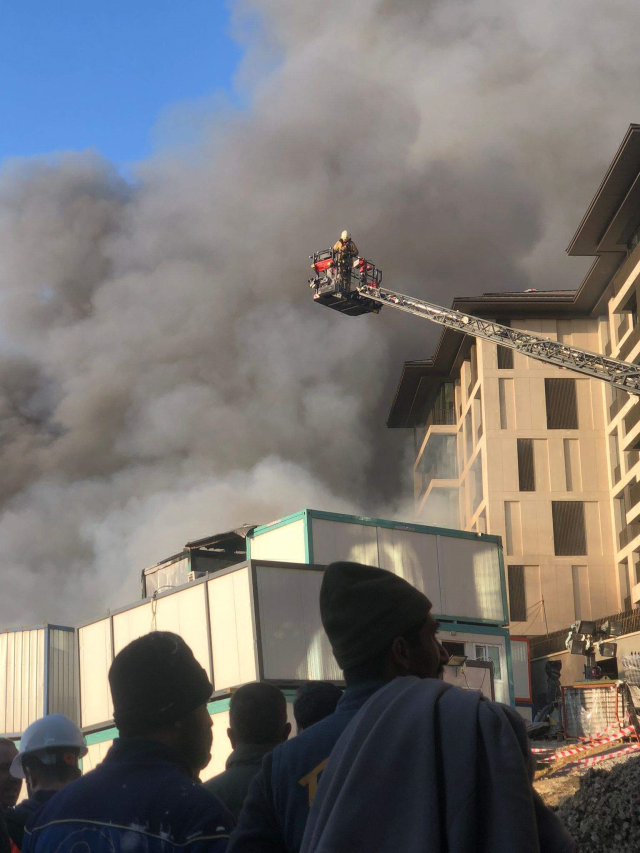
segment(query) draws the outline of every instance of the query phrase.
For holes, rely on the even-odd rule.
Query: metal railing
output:
[[[565,641],[570,629],[568,625],[567,628],[553,632],[546,636],[530,638],[530,644],[531,658],[543,657],[555,653],[566,650]],[[640,630],[640,609],[635,609],[608,616],[602,617],[595,621],[598,627],[608,620],[621,622],[623,627],[622,635],[633,633]]]

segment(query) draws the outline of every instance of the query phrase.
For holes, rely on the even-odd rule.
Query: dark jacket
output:
[[[38,814],[44,806],[57,792],[55,791],[37,791],[14,807],[7,810],[5,815],[8,833],[11,839],[19,850],[22,849],[24,829],[29,819]]]
[[[219,798],[237,820],[251,783],[261,767],[263,757],[274,748],[274,745],[239,744],[226,761],[226,770],[204,783],[204,787]]]
[[[190,778],[189,769],[180,753],[173,749],[151,741],[117,738],[98,767],[59,792],[26,827],[22,853],[66,853],[80,849],[98,853],[111,853],[115,850],[140,850],[146,853],[224,853],[234,819],[216,797]]]
[[[301,853],[336,853],[339,849],[353,853],[424,853],[478,853],[574,853],[575,845],[555,814],[545,807],[532,787],[533,765],[524,722],[513,708],[485,700],[477,691],[461,690],[436,679],[397,678],[374,695],[351,722],[335,746],[318,787],[305,832]]]
[[[5,813],[3,808],[0,804],[0,853],[10,853],[11,847],[5,820]]]
[[[296,853],[300,848],[311,803],[315,794],[319,777],[337,740],[360,708],[385,682],[374,682],[347,688],[334,713],[305,730],[297,736],[278,746],[264,758],[261,770],[252,782],[235,830],[232,835],[228,853]]]

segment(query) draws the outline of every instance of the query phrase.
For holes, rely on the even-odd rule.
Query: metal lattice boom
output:
[[[356,288],[360,296],[376,302],[432,321],[443,326],[511,348],[532,358],[588,376],[609,382],[612,386],[640,397],[640,366],[563,344],[544,337],[521,331],[451,309],[446,309],[434,304],[380,287],[364,286]]]

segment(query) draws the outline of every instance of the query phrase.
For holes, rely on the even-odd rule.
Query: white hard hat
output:
[[[35,721],[27,727],[21,739],[18,753],[13,760],[10,769],[10,774],[16,778],[25,778],[22,760],[25,755],[35,755],[45,763],[55,763],[55,756],[50,750],[62,750],[66,748],[77,752],[78,756],[84,756],[88,752],[84,738],[78,726],[67,717],[61,714],[51,714]]]
[[[348,231],[344,230],[341,234],[341,239],[344,241],[346,241],[350,239],[350,235]]]

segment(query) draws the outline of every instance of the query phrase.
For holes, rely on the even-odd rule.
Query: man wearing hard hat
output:
[[[348,285],[350,279],[351,265],[352,258],[358,258],[358,250],[348,231],[344,230],[341,235],[338,241],[334,244],[333,249],[336,254],[337,265],[344,285]]]
[[[66,715],[52,714],[33,722],[25,731],[20,743],[19,751],[12,763],[10,771],[14,777],[26,780],[29,797],[6,812],[7,827],[12,841],[18,850],[22,849],[24,830],[28,820],[40,811],[49,799],[71,782],[80,777],[79,759],[87,753],[86,743],[80,729]]]

